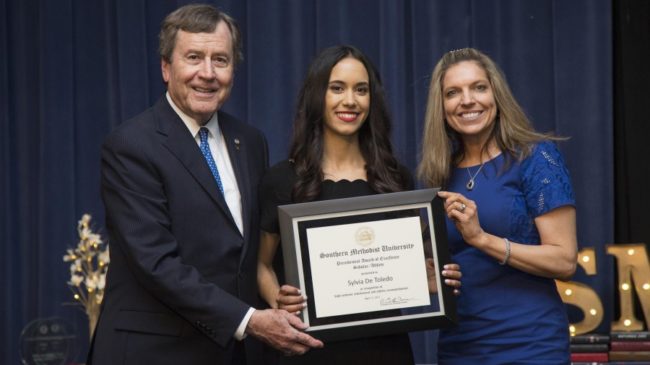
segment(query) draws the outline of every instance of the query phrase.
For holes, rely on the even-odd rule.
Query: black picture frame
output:
[[[444,284],[441,273],[443,265],[452,262],[448,247],[443,200],[437,196],[438,188],[408,191],[278,206],[278,210],[286,280],[287,284],[297,287],[307,296],[307,307],[299,315],[308,326],[307,332],[325,342],[447,327],[456,323],[456,303],[452,288]],[[402,269],[411,269],[414,265],[417,273],[422,272],[418,255],[422,255],[421,263],[426,270],[426,259],[434,265],[435,278],[430,270],[426,275],[436,281],[437,293],[422,292],[422,280],[429,284],[428,278],[420,279],[420,274],[416,275],[418,286],[415,299],[424,299],[428,294],[430,304],[413,305],[408,302],[412,297],[387,295],[412,288],[373,285],[348,290],[347,286],[354,286],[357,282],[351,279],[348,283],[323,281],[340,270],[322,269],[321,261],[327,260],[329,266],[334,267],[333,255],[355,254],[355,259],[336,258],[336,264],[362,274],[368,274],[370,281],[383,278],[372,277],[373,269],[364,269],[373,260],[383,266],[384,260],[393,260],[388,266],[393,267],[384,278],[392,278],[389,273],[396,273],[400,277]],[[316,237],[330,239],[327,232],[345,232],[355,229],[359,237],[335,241],[337,246],[351,248],[330,253],[323,253],[314,248]],[[385,227],[405,227],[408,237],[421,236],[412,244],[386,244],[376,237],[374,231]],[[365,297],[371,309],[347,312],[350,306],[339,303],[337,297],[352,297],[353,309],[366,304]],[[321,295],[322,287],[327,287],[328,293],[340,289],[342,294],[330,295]],[[362,250],[353,244],[367,244],[372,245]],[[403,259],[405,265],[396,272],[396,267],[402,264]],[[315,268],[316,277],[312,276],[312,264]],[[385,305],[398,308],[381,309]],[[398,250],[397,254],[390,253],[392,249]],[[401,257],[411,257],[408,262]],[[392,293],[381,292],[387,290]]]

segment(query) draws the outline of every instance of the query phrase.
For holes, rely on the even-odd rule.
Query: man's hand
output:
[[[324,346],[322,342],[302,332],[307,327],[298,317],[283,310],[273,309],[255,310],[249,321],[245,332],[256,337],[262,341],[279,350],[288,356],[305,354],[310,348],[320,348]]]

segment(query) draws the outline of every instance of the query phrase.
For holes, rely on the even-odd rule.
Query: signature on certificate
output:
[[[413,299],[414,298],[404,298],[400,296],[395,296],[397,297],[385,297],[380,299],[380,305],[384,306],[388,305],[392,305],[401,304],[407,303]]]

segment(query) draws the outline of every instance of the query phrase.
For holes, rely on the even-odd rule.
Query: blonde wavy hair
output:
[[[462,161],[464,154],[464,148],[460,134],[449,127],[446,122],[445,117],[443,94],[443,80],[448,69],[457,64],[464,61],[474,62],[484,70],[492,89],[497,109],[496,119],[490,136],[482,150],[486,151],[490,141],[495,141],[500,150],[508,156],[520,160],[530,155],[534,143],[544,140],[560,140],[565,139],[553,135],[536,132],[520,106],[515,99],[502,72],[493,60],[478,50],[471,48],[464,48],[446,52],[434,68],[430,85],[425,117],[423,138],[421,144],[421,150],[420,163],[417,169],[418,178],[428,186],[437,187],[444,187],[448,181],[452,168]]]

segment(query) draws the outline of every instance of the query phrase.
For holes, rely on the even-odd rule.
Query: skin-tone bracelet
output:
[[[511,251],[511,246],[510,241],[506,238],[504,238],[505,244],[505,256],[503,260],[498,263],[501,265],[505,265],[507,264],[510,257]]]

